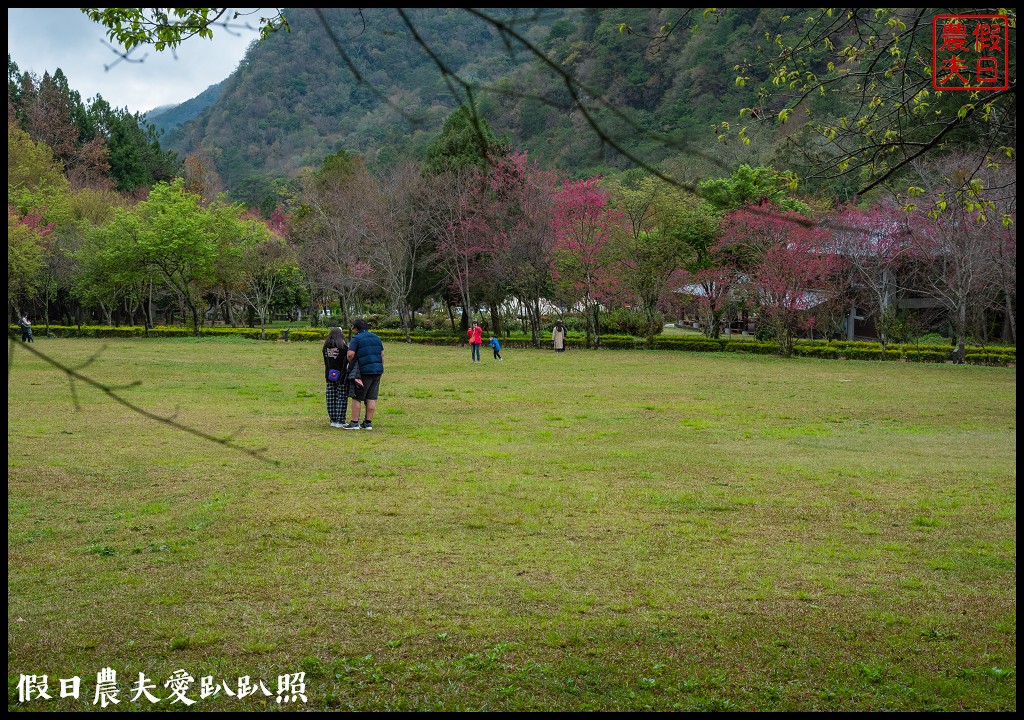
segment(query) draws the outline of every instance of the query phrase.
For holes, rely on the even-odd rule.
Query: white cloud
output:
[[[258,36],[254,30],[242,28],[234,35],[220,27],[214,27],[214,39],[191,38],[174,51],[157,52],[152,46],[136,48],[131,55],[142,62],[120,62],[106,39],[105,28],[89,19],[78,8],[8,8],[8,54],[22,72],[28,71],[39,76],[62,69],[71,89],[78,91],[84,100],[100,95],[115,108],[127,107],[130,112],[144,112],[163,105],[178,104],[190,99],[229,76],[243,58],[248,47]]]

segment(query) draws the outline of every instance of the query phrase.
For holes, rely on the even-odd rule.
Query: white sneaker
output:
[[[343,424],[341,423],[331,422],[329,427],[338,428],[342,428]]]

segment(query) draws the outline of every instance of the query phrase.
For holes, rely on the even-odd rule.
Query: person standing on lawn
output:
[[[27,317],[27,315],[22,315],[19,321],[19,326],[22,332],[22,342],[34,342],[32,331],[32,325],[30,321]]]
[[[466,332],[469,339],[469,343],[471,347],[471,356],[473,362],[480,362],[480,353],[482,342],[482,329],[477,321],[474,321],[471,328]]]
[[[330,426],[336,428],[342,428],[345,422],[348,399],[347,391],[348,361],[347,355],[348,345],[345,339],[344,332],[340,327],[332,327],[325,340],[322,348],[325,368],[327,410],[330,420]]]
[[[493,335],[490,340],[489,344],[493,351],[494,359],[499,361],[503,360],[500,354],[501,347],[498,339]]]
[[[566,330],[561,320],[557,320],[552,332],[553,349],[557,352],[564,352],[565,348]]]
[[[358,376],[353,379],[350,388],[350,395],[352,408],[351,419],[343,428],[349,430],[373,430],[372,422],[375,412],[381,377],[384,371],[382,342],[376,334],[369,332],[367,322],[362,318],[356,318],[353,322],[353,328],[356,332],[349,344],[347,356],[350,363],[355,363],[358,370]],[[361,407],[364,403],[366,408],[364,421],[360,424],[359,420]]]

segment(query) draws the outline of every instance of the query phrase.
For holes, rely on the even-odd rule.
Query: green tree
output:
[[[497,138],[494,134],[486,120],[478,115],[475,109],[468,105],[461,105],[448,116],[437,139],[429,146],[424,167],[426,172],[437,175],[446,172],[457,172],[473,167],[483,170],[490,158],[507,153],[508,144],[506,140]]]
[[[279,287],[287,282],[297,267],[292,249],[281,237],[270,230],[265,223],[258,219],[250,217],[240,219],[242,227],[242,239],[240,247],[240,255],[242,274],[241,295],[260,319],[261,337],[265,337],[265,330]]]
[[[67,215],[68,183],[62,172],[60,164],[55,160],[51,151],[44,143],[33,141],[26,132],[9,122],[8,129],[8,203],[16,208],[23,215],[34,208],[49,222],[60,220]]]
[[[199,332],[202,296],[214,282],[218,248],[212,216],[202,208],[199,197],[183,190],[184,180],[178,179],[169,184],[160,183],[155,186],[146,200],[138,205],[129,213],[120,213],[112,225],[112,231],[134,235],[135,250],[146,267],[154,269],[178,297],[191,314],[195,334]]]
[[[617,249],[618,261],[623,281],[639,300],[645,319],[646,333],[649,343],[660,328],[659,306],[678,270],[693,263],[699,255],[715,238],[716,228],[712,210],[694,195],[649,175],[635,183],[613,185],[616,197],[628,221],[631,231]]]
[[[742,163],[729,178],[709,180],[699,183],[698,189],[700,196],[722,213],[736,208],[752,204],[763,205],[770,203],[779,208],[809,216],[810,210],[807,204],[791,196],[791,192],[797,188],[797,177],[791,172],[780,172],[771,167],[753,167]]]
[[[40,274],[45,262],[44,248],[45,238],[48,231],[45,226],[40,225],[38,216],[22,216],[9,205],[8,212],[9,229],[8,240],[8,304],[18,312],[21,299],[35,292],[39,286]]]

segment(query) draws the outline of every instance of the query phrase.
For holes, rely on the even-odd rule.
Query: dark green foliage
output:
[[[629,308],[616,308],[602,313],[599,318],[601,335],[610,334],[624,334],[644,337],[648,335],[648,320],[643,312]],[[656,312],[650,329],[654,335],[662,332],[664,323],[664,317],[661,313]]]
[[[107,138],[109,153],[110,170],[119,191],[128,192],[141,188],[148,188],[159,182],[166,182],[180,174],[180,165],[174,152],[162,150],[155,130],[146,124],[140,114],[131,115],[126,109],[115,109],[98,97],[89,110],[104,130]]]
[[[98,94],[88,105],[84,104],[79,93],[70,87],[70,81],[58,67],[51,78],[47,72],[41,80],[27,73],[20,73],[17,64],[9,57],[9,96],[14,116],[22,129],[26,130],[34,140],[54,144],[54,137],[38,137],[40,127],[28,120],[29,116],[43,112],[51,122],[65,121],[71,124],[67,130],[61,129],[60,135],[70,137],[73,147],[59,148],[58,156],[66,166],[94,166],[98,169],[95,149],[86,149],[88,145],[98,141],[105,145],[110,177],[118,191],[127,192],[150,187],[158,182],[168,180],[178,174],[180,166],[176,155],[161,148],[156,130],[146,122],[141,114],[132,114],[122,108],[113,108]],[[49,93],[43,102],[39,88],[45,88]],[[58,119],[57,113],[67,116]],[[41,108],[34,104],[44,102]]]
[[[462,105],[448,116],[437,139],[428,149],[425,170],[429,173],[437,175],[447,172],[456,172],[473,168],[484,169],[489,158],[501,153],[504,145],[494,134],[486,120],[474,114],[468,106]]]
[[[325,155],[343,148],[364,155],[372,169],[412,157],[438,165],[438,154],[459,164],[479,160],[481,135],[488,141],[504,137],[548,167],[558,167],[575,179],[626,169],[633,164],[610,144],[602,141],[577,110],[562,78],[513,42],[510,51],[493,27],[460,9],[408,11],[418,33],[449,69],[477,85],[472,99],[489,130],[460,137],[455,148],[432,147],[453,110],[469,101],[457,84],[455,97],[437,68],[392,9],[365,8],[360,11],[324,9],[324,20],[360,77],[355,77],[311,8],[286,10],[292,32],[278,32],[253,46],[235,73],[224,82],[221,97],[191,123],[166,135],[165,142],[180,152],[202,144],[218,157],[217,170],[230,190],[246,175],[291,176],[301,167],[316,167]],[[487,9],[488,14],[507,22],[555,62],[578,77],[592,116],[608,137],[652,164],[677,155],[715,144],[710,126],[723,119],[736,120],[739,108],[756,103],[753,87],[736,87],[733,68],[752,38],[781,13],[761,21],[759,11],[725,10],[697,34],[678,29],[654,52],[649,38],[680,17],[679,10],[642,8],[547,9],[536,17],[525,9]],[[635,32],[619,31],[624,22]],[[600,94],[608,105],[593,100]]]

